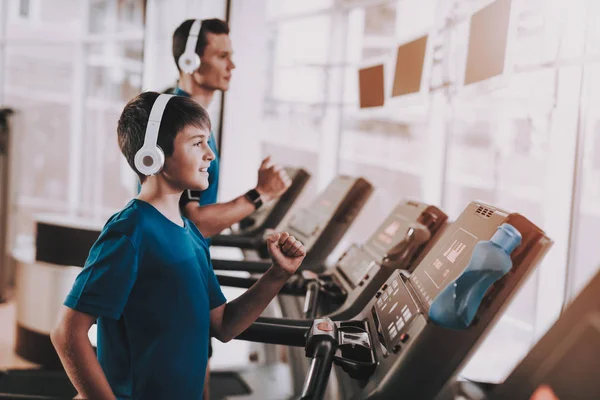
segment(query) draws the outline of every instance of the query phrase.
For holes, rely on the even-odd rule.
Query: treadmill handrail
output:
[[[254,273],[265,273],[272,265],[271,261],[257,261],[235,260],[231,260],[213,259],[212,262],[213,270],[236,271],[240,271]]]
[[[247,236],[217,234],[217,235],[210,237],[212,246],[231,247],[237,247],[241,249],[256,250],[260,247],[263,242],[261,235],[245,237]]]
[[[305,383],[300,400],[318,400],[323,399],[326,391],[336,349],[335,343],[329,340],[322,340],[316,344],[315,353],[311,361],[310,367],[305,379]]]
[[[220,286],[232,287],[248,289],[254,285],[260,278],[255,276],[247,277],[239,277],[215,273]],[[293,279],[300,276],[298,275],[293,275],[282,287],[278,293],[279,294],[298,296],[302,296],[306,294],[306,289],[301,281]]]

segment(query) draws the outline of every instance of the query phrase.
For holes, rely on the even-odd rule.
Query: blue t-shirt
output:
[[[208,171],[209,175],[208,182],[209,180],[209,187],[205,190],[201,192],[200,197],[199,204],[203,206],[217,203],[217,197],[219,177],[219,154],[217,148],[217,144],[213,133],[211,131],[209,145],[215,155],[215,159],[211,161]],[[186,97],[190,97],[190,94],[177,87],[173,90],[173,94]]]
[[[184,217],[185,227],[179,226],[168,219],[149,203],[134,199],[121,211],[111,217],[91,250],[85,265],[64,304],[73,309],[98,317],[98,359],[117,399],[202,399],[203,386],[207,362],[210,321],[210,311],[226,302],[211,265],[208,247],[196,226]]]

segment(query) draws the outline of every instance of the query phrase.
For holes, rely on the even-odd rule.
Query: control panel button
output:
[[[321,322],[315,327],[320,330],[322,331],[329,332],[333,330],[333,326],[331,323],[327,322]]]
[[[392,351],[396,354],[401,350],[401,346],[398,344],[396,344],[392,349]]]
[[[399,338],[400,341],[404,343],[409,339],[409,335],[406,333],[402,333]]]
[[[364,286],[364,281],[360,281],[358,285],[360,286]]]
[[[380,297],[382,293],[381,292],[377,292],[375,296],[377,298],[379,298]]]
[[[382,291],[385,291],[388,287],[387,283],[386,285],[385,283],[382,288]]]

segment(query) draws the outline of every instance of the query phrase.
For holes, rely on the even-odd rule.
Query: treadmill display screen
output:
[[[441,291],[466,268],[474,247],[478,240],[478,238],[464,229],[460,227],[446,243],[435,258],[432,264],[425,266],[421,273],[416,273],[412,275],[412,280],[424,299],[430,304]]]
[[[388,217],[369,240],[366,245],[377,254],[376,255],[382,258],[387,253],[403,239],[409,226],[409,222],[405,216],[395,213]]]
[[[367,253],[360,247],[354,246],[341,258],[337,264],[337,267],[340,271],[353,287],[357,286],[364,276],[368,274],[370,270],[376,263],[372,256]]]
[[[389,352],[400,341],[403,333],[408,330],[410,324],[418,314],[419,311],[417,306],[401,277],[399,272],[395,272],[381,289],[378,294],[379,296],[372,310],[376,326],[380,340]]]
[[[289,223],[289,227],[297,233],[301,233],[301,239],[306,240],[318,234],[329,222],[333,217],[340,204],[348,194],[349,188],[354,182],[354,179],[345,179],[339,176],[325,190],[309,207],[302,209],[295,213]]]

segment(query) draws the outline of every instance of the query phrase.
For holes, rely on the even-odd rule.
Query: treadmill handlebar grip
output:
[[[221,286],[241,288],[249,289],[254,283],[256,283],[258,279],[253,277],[247,278],[237,277],[226,275],[216,274],[217,279],[220,285]]]
[[[216,273],[216,276],[220,286],[240,288],[248,289],[260,279],[259,277],[238,277]],[[281,294],[299,296],[304,295],[306,292],[302,285],[302,277],[295,275],[291,277],[289,281],[285,283],[279,292]],[[220,269],[214,266],[214,269],[218,271]]]
[[[309,327],[298,326],[282,324],[273,324],[258,322],[256,322],[235,338],[239,340],[271,344],[275,344],[298,347],[305,347],[306,343],[306,335]]]

